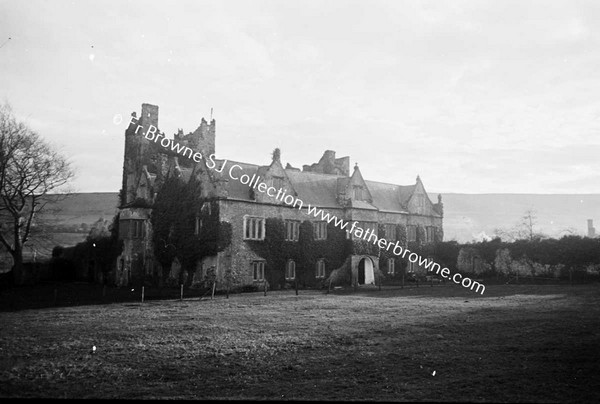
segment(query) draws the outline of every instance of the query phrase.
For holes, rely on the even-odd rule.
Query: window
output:
[[[274,176],[272,179],[272,186],[277,190],[282,189],[284,186],[284,179],[285,178],[281,177]]]
[[[296,270],[295,262],[292,260],[288,260],[286,264],[286,268],[285,277],[286,280],[294,280],[295,278],[295,268]]]
[[[210,215],[212,214],[212,210],[211,203],[209,202],[203,202],[201,206],[201,210],[202,214],[206,215]]]
[[[416,206],[421,208],[424,207],[425,201],[425,196],[422,194],[417,194],[416,196],[415,194],[416,202]]]
[[[314,239],[317,240],[325,240],[327,237],[327,223],[323,221],[319,221],[321,222],[314,222],[313,225],[313,231]]]
[[[354,199],[357,200],[361,201],[364,200],[364,196],[363,189],[361,186],[354,186]]]
[[[352,239],[361,239],[365,238],[366,235],[367,239],[372,234],[378,236],[378,226],[376,222],[368,222],[360,221],[362,222],[358,222],[352,234]],[[356,232],[357,231],[356,227],[361,227],[359,228],[363,230],[361,237],[357,237]],[[370,230],[369,234],[367,237],[367,231],[369,231]]]
[[[408,225],[410,226],[407,226],[407,240],[410,241],[416,241],[417,237],[415,236],[417,235],[416,226],[412,225]]]
[[[416,263],[409,261],[408,264],[407,272],[410,273],[414,273],[418,266]]]
[[[395,272],[395,261],[393,258],[389,258],[388,261],[388,274],[389,274],[393,275]]]
[[[321,259],[317,261],[316,268],[316,278],[324,278],[325,276],[325,263],[324,259]]]
[[[426,242],[430,243],[435,241],[435,234],[436,228],[433,226],[430,226],[426,227]]]
[[[288,241],[298,241],[299,237],[299,232],[300,222],[298,221],[286,220],[285,223],[285,240]]]
[[[195,218],[195,228],[194,233],[196,236],[199,235],[201,226],[202,226],[202,220],[198,214]]]
[[[131,223],[131,237],[134,238],[143,238],[144,236],[144,221],[142,220],[132,220]]]
[[[264,279],[264,261],[254,261],[253,263],[252,261],[253,276],[253,280],[256,281],[263,281]]]
[[[263,240],[264,238],[265,228],[264,230],[265,223],[264,218],[252,217],[244,217],[244,239],[257,240]]]
[[[385,224],[384,227],[385,235],[385,239],[388,241],[396,241],[396,225],[394,224]]]

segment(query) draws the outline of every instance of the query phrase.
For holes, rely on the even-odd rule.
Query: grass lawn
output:
[[[0,396],[5,397],[240,399],[285,399],[538,402],[600,402],[600,284],[569,286],[547,285],[488,285],[484,297],[453,285],[400,289],[340,291],[327,295],[319,291],[301,291],[297,297],[293,291],[243,294],[206,300],[191,299],[48,308],[0,313]]]

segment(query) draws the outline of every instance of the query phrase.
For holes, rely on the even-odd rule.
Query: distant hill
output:
[[[443,193],[444,213],[444,240],[456,240],[460,242],[467,242],[485,235],[492,235],[496,228],[509,228],[514,226],[528,209],[533,209],[537,215],[537,230],[551,236],[558,237],[570,231],[580,235],[587,235],[587,219],[596,219],[600,230],[600,194],[550,194],[546,195],[534,194],[471,194]],[[91,225],[100,218],[111,220],[117,211],[118,193],[82,193],[74,194],[59,203],[60,212],[54,216],[55,221],[71,228],[69,232],[62,231],[58,243],[62,240],[65,246],[73,245],[75,240],[82,240],[86,234],[86,227],[81,228],[81,224]],[[435,199],[436,193],[430,192],[431,199]]]
[[[90,225],[101,217],[110,221],[117,212],[118,202],[118,193],[76,193],[68,196],[63,200],[59,202],[57,207],[59,212],[51,216],[56,222],[65,225],[78,225],[84,223]]]

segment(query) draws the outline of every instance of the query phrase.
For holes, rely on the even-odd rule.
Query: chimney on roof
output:
[[[595,229],[593,226],[593,219],[589,219],[587,220],[588,226],[588,237],[592,238],[595,237]]]
[[[281,152],[279,148],[275,148],[272,153],[272,160],[275,161],[280,161]]]

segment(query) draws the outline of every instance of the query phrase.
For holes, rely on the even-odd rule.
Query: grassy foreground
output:
[[[201,301],[194,299],[54,308],[0,313],[0,396],[5,397],[239,399],[300,399],[553,402],[598,402],[600,398],[600,285],[559,286],[489,285],[483,297],[458,286],[426,287],[407,289],[362,290],[357,293],[337,292],[326,296],[319,291],[284,292],[256,293]]]

